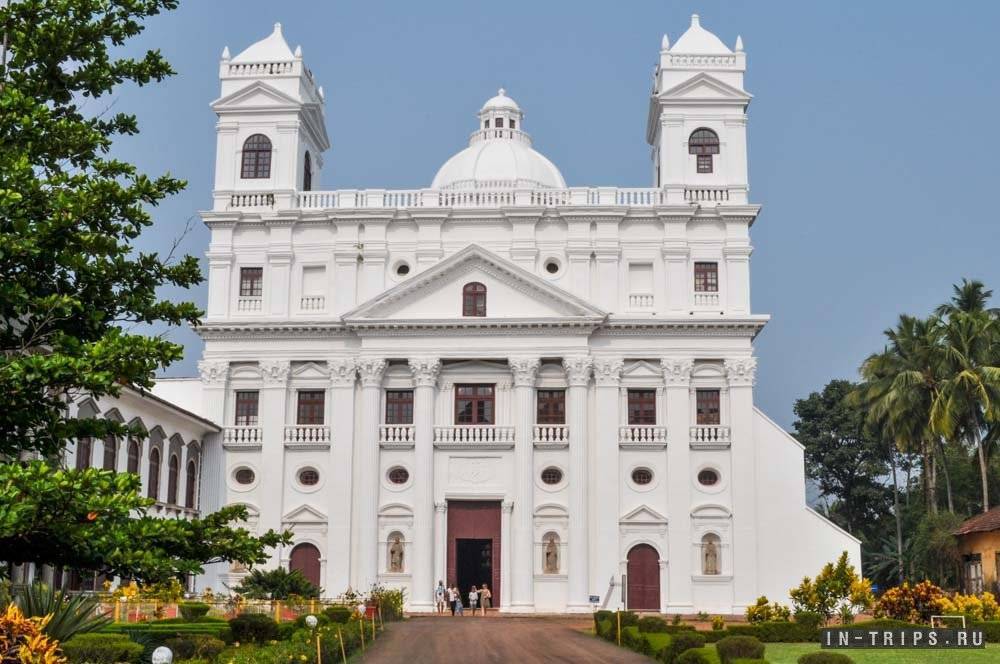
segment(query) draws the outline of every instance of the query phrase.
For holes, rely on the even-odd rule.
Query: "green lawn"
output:
[[[852,658],[856,664],[939,664],[943,662],[950,664],[977,664],[991,662],[1000,662],[1000,644],[987,644],[986,650],[978,649],[961,650],[957,649],[941,650],[836,650]],[[767,643],[764,658],[771,664],[796,664],[798,657],[804,654],[821,650],[818,644],[800,643]]]

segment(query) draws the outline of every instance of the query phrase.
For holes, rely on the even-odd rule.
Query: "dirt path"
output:
[[[627,664],[650,663],[649,659],[579,631],[584,622],[553,618],[487,618],[466,616],[459,618],[411,618],[405,622],[392,624],[366,655],[363,662],[380,663],[406,662],[410,664],[464,662],[475,664],[499,662],[563,662],[584,663],[611,662]]]

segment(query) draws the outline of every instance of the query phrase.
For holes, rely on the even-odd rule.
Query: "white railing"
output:
[[[695,425],[690,428],[690,445],[693,447],[729,447],[731,443],[731,432],[730,427],[717,425]]]
[[[387,425],[380,425],[379,432],[379,441],[380,445],[387,446],[412,447],[415,442],[415,429],[414,425],[405,425],[389,424]]]
[[[665,193],[662,189],[640,188],[619,189],[616,190],[616,204],[638,207],[647,207],[666,203]]]
[[[302,296],[300,302],[300,309],[306,311],[310,311],[323,310],[325,307],[325,296],[320,295],[318,296]]]
[[[438,207],[487,208],[511,206],[515,205],[515,194],[514,190],[481,191],[477,190],[461,190],[457,191],[441,191],[438,195]]]
[[[729,201],[729,190],[725,187],[715,187],[693,188],[685,187],[684,192],[684,200],[690,202],[725,202]]]
[[[263,192],[250,192],[246,193],[231,193],[229,207],[232,208],[248,208],[273,207],[275,201],[273,193]]]
[[[531,146],[531,140],[529,135],[517,129],[503,128],[491,127],[493,128],[483,128],[471,133],[469,139],[471,145],[487,140],[498,139],[504,139],[513,140],[519,143]]]
[[[666,427],[653,425],[626,425],[619,428],[619,446],[655,447],[660,446],[666,446],[667,440]]]
[[[635,293],[629,295],[629,310],[650,310],[654,308],[654,294],[649,294]]]
[[[301,209],[315,209],[334,208],[338,207],[338,197],[337,192],[313,192],[301,192],[296,195],[296,199],[297,207]]]
[[[719,292],[694,292],[694,303],[696,307],[718,307],[720,303]]]
[[[242,312],[258,312],[262,310],[262,297],[239,297],[237,303],[237,311]]]
[[[737,67],[737,55],[714,55],[692,54],[677,54],[669,53],[666,54],[668,66],[681,67],[695,66],[704,67],[708,66],[713,67]]]
[[[232,426],[224,428],[223,435],[223,444],[231,446],[261,446],[263,441],[262,428],[255,426]]]
[[[273,75],[281,75],[290,74],[294,72],[295,61],[286,61],[282,62],[240,63],[228,64],[228,75],[235,77],[255,77]]]
[[[515,439],[515,428],[511,426],[473,425],[457,425],[453,426],[434,426],[434,445],[441,447],[453,446],[458,447],[497,446],[512,447]]]
[[[534,426],[533,438],[535,447],[565,447],[569,445],[569,427],[563,424],[559,425],[544,424]]]
[[[286,445],[329,445],[331,438],[330,427],[325,425],[289,425],[284,427],[284,441]]]

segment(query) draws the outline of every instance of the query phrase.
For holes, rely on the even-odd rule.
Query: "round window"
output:
[[[563,473],[559,468],[553,467],[547,467],[542,471],[541,476],[542,482],[548,485],[555,485],[560,483],[563,478]]]
[[[651,483],[653,478],[653,474],[651,470],[647,468],[637,468],[632,471],[631,476],[633,483],[640,485],[647,485]]]
[[[391,483],[399,485],[404,484],[409,480],[409,473],[404,467],[395,467],[388,471],[388,478]]]
[[[706,486],[712,486],[718,483],[719,479],[719,475],[718,472],[712,469],[704,469],[699,472],[697,477],[699,484]]]
[[[242,485],[247,485],[252,484],[255,480],[255,472],[249,468],[244,467],[237,470],[234,475],[236,482]]]
[[[410,270],[410,266],[407,263],[403,262],[397,265],[396,270],[396,274],[401,277],[409,274]]]
[[[299,471],[298,478],[299,483],[305,486],[313,486],[318,484],[320,477],[319,472],[312,468],[307,468]]]
[[[555,274],[559,272],[560,268],[559,263],[553,260],[549,260],[551,261],[546,262],[545,267],[546,271],[550,274]]]

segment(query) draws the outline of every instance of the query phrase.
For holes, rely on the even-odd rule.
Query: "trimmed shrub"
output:
[[[840,653],[830,652],[817,652],[801,655],[797,661],[798,664],[854,664],[854,660],[848,656]]]
[[[701,649],[691,649],[682,653],[674,660],[674,664],[713,664],[710,658]]]
[[[123,635],[91,632],[78,635],[61,644],[61,649],[71,664],[111,664],[126,663],[133,664],[139,662],[144,650],[143,646],[130,640],[127,636]]]
[[[763,659],[757,659],[737,658],[739,659],[732,660],[731,664],[769,664],[767,660]]]
[[[638,615],[632,611],[620,611],[620,623],[623,628],[629,626],[637,626],[639,621]]]
[[[608,619],[599,621],[597,629],[597,635],[607,640],[611,641],[615,640],[613,623]]]
[[[729,664],[734,660],[739,658],[762,659],[764,654],[765,647],[763,643],[755,637],[749,636],[729,636],[722,639],[716,643],[716,648],[721,664]]]
[[[622,645],[625,647],[645,655],[653,655],[652,647],[641,632],[637,626],[622,627]]]
[[[666,664],[674,664],[680,655],[688,650],[702,648],[705,644],[705,637],[697,633],[692,632],[690,633],[680,633],[673,635],[669,644],[659,652],[659,659]]]
[[[266,615],[260,614],[241,614],[229,621],[229,626],[234,640],[242,643],[247,642],[264,643],[277,639],[278,631],[278,625],[273,619]]]
[[[179,637],[165,640],[164,645],[173,651],[175,655],[181,659],[199,659],[214,660],[222,651],[225,647],[225,642],[211,636],[193,636]]]
[[[324,609],[323,614],[331,623],[345,624],[349,621],[354,612],[350,607],[339,605],[334,605]]]
[[[638,623],[639,632],[652,633],[663,633],[668,632],[668,624],[661,618],[654,616],[648,616],[640,619]]]
[[[824,623],[824,617],[821,613],[808,611],[798,611],[793,615],[794,622],[813,629],[817,629]]]
[[[210,609],[210,605],[200,602],[182,602],[177,605],[183,619],[188,622],[195,622],[206,616]]]
[[[988,643],[1000,643],[1000,621],[985,621],[981,622],[973,622],[968,625],[972,629],[978,629],[983,631],[985,641]]]
[[[294,633],[300,629],[306,629],[297,625],[298,621],[295,622],[291,622],[279,623],[277,627],[277,633],[276,640],[283,641],[290,639]],[[325,621],[319,621],[319,625],[329,624],[329,620]]]
[[[200,623],[227,623],[227,619],[220,617],[203,616],[189,621],[182,617],[162,619],[151,621],[147,624],[177,624]]]
[[[165,640],[172,638],[193,635],[211,636],[219,639],[228,644],[233,641],[230,626],[226,623],[210,622],[200,623],[171,623],[167,624],[155,623],[112,624],[100,633],[117,633],[126,635],[134,641],[141,643],[150,651],[163,644]]]
[[[782,621],[772,621],[748,625],[730,625],[726,630],[730,636],[748,636],[756,638],[763,642],[795,642],[818,641],[819,633],[817,629],[801,623]]]

